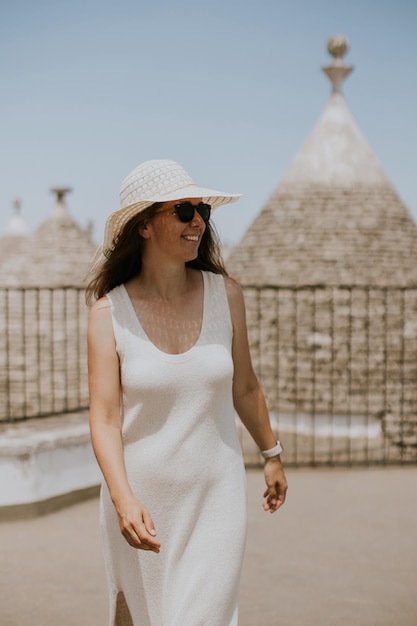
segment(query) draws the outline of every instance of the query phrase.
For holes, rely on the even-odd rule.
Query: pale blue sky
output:
[[[356,68],[345,84],[344,93],[354,118],[413,216],[417,220],[417,2],[413,0],[182,0],[74,0],[63,2],[56,0],[0,0],[1,139],[0,144],[0,232],[8,221],[14,196],[21,197],[24,218],[32,229],[43,222],[54,204],[49,188],[63,184],[74,189],[67,202],[72,216],[83,226],[91,219],[95,224],[95,238],[100,240],[106,216],[119,207],[118,193],[121,180],[139,163],[150,158],[169,158],[179,161],[199,184],[245,195],[238,203],[221,207],[214,218],[224,241],[237,243],[274,189],[321,114],[330,93],[330,84],[319,68],[331,62],[326,50],[327,39],[338,32],[348,36],[352,48],[344,60]]]

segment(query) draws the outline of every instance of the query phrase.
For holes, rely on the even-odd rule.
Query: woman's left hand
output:
[[[264,494],[263,510],[273,513],[284,503],[288,486],[284,470],[279,456],[265,460],[264,470],[265,480],[267,488]]]

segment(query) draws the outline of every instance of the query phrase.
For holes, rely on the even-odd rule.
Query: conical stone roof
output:
[[[64,198],[68,190],[59,188],[53,190],[57,195],[57,201],[49,216],[33,234],[27,238],[24,249],[10,257],[0,267],[0,284],[18,286],[56,287],[63,286],[84,286],[87,273],[96,247],[92,241],[90,234],[87,230],[83,230],[72,218],[67,209]]]
[[[25,221],[21,213],[21,202],[19,198],[15,198],[13,205],[13,213],[6,226],[4,233],[4,237],[8,238],[19,237],[24,237],[29,234],[29,230]]]
[[[21,203],[19,199],[15,199],[13,209],[13,213],[7,224],[3,234],[0,239],[0,266],[8,260],[12,256],[23,250],[29,235],[29,230],[25,221],[21,214]]]
[[[388,179],[374,154],[355,123],[340,91],[340,84],[351,68],[344,66],[341,59],[348,46],[334,48],[329,42],[329,51],[336,57],[333,65],[323,69],[333,82],[333,92],[318,123],[285,174],[280,183],[240,242],[231,252],[227,264],[229,270],[242,284],[294,286],[303,285],[364,285],[397,286],[417,285],[417,226]]]

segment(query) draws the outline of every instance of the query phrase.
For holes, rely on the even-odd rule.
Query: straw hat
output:
[[[139,165],[122,181],[120,192],[121,208],[110,215],[106,222],[103,246],[102,250],[105,255],[110,253],[118,236],[131,218],[156,202],[164,202],[186,198],[201,198],[214,209],[223,204],[238,200],[241,194],[231,194],[197,186],[185,170],[176,161],[166,160],[150,160]]]

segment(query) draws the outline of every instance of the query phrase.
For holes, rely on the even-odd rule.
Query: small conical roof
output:
[[[340,90],[342,81],[352,69],[343,64],[342,57],[348,48],[345,38],[338,37],[330,40],[328,49],[335,58],[332,65],[323,69],[332,81],[333,91],[319,121],[284,175],[280,183],[240,242],[232,251],[227,263],[229,271],[244,284],[265,284],[294,286],[304,284],[324,284],[404,285],[417,284],[417,227],[395,191],[374,154],[353,119]]]
[[[83,230],[73,219],[68,211],[65,201],[65,195],[71,190],[64,188],[56,188],[52,190],[57,196],[55,204],[49,216],[27,240],[23,251],[9,259],[0,269],[0,280],[1,284],[46,287],[66,286],[70,285],[83,286],[96,247],[92,241],[89,229]]]
[[[16,198],[13,203],[13,213],[6,226],[3,237],[26,237],[29,233],[29,229],[21,213],[21,202],[19,198]]]
[[[7,262],[9,258],[14,256],[23,250],[29,235],[29,230],[25,221],[21,213],[21,203],[20,199],[16,198],[13,203],[13,213],[7,224],[2,237],[0,239],[0,266]]]

